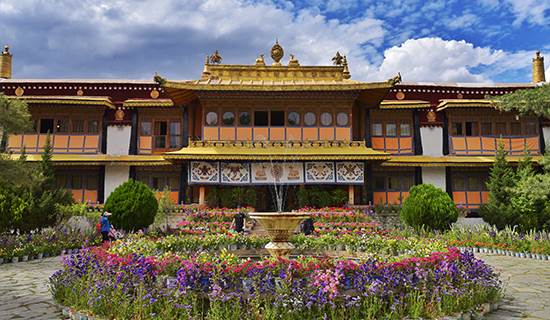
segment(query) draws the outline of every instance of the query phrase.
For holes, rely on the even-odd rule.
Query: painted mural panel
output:
[[[220,162],[221,176],[221,184],[250,184],[250,169],[248,163],[230,163]]]
[[[364,164],[361,162],[336,162],[336,182],[346,184],[362,184],[364,181]]]
[[[203,162],[191,162],[190,167],[190,178],[189,176],[190,183],[211,184],[219,184],[219,162],[207,162],[201,161]]]
[[[334,162],[305,162],[305,178],[306,183],[334,183],[335,181]]]
[[[252,184],[271,184],[275,183],[294,184],[300,184],[304,183],[303,170],[303,163],[295,162],[289,163],[262,162],[258,163],[251,163],[251,168]]]

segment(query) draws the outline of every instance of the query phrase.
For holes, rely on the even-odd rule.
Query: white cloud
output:
[[[452,30],[459,29],[468,28],[478,23],[479,19],[476,15],[469,13],[467,13],[460,16],[453,16],[446,20],[447,22],[447,27]]]
[[[550,26],[550,17],[547,16],[547,14],[550,10],[550,1],[530,0],[507,0],[507,2],[511,7],[512,11],[515,16],[514,25],[518,26],[525,22],[529,24]]]
[[[402,45],[387,49],[384,53],[385,59],[379,69],[379,77],[386,78],[399,71],[405,81],[431,81],[454,82],[487,82],[491,80],[481,74],[476,74],[470,71],[469,68],[493,64],[504,55],[503,51],[476,47],[472,44],[465,41],[445,40],[438,38],[407,39]]]

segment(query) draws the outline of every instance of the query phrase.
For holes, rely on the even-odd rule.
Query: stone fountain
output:
[[[257,212],[249,214],[250,218],[254,219],[261,224],[268,234],[271,240],[264,248],[274,257],[288,257],[291,252],[295,247],[289,240],[292,235],[300,223],[305,219],[309,217],[309,213],[301,212]]]

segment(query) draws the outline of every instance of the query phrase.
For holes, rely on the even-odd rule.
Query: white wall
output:
[[[425,184],[431,184],[445,191],[446,191],[446,172],[445,167],[422,167],[422,182]]]
[[[105,165],[105,191],[104,197],[105,201],[106,201],[111,192],[117,187],[129,179],[129,165]]]
[[[129,150],[131,135],[131,126],[127,125],[121,126],[109,125],[107,128],[107,154],[112,155],[129,155]]]
[[[550,127],[543,127],[542,130],[544,141],[545,145],[548,146],[550,145]]]
[[[443,127],[433,127],[421,126],[420,129],[420,134],[422,143],[423,155],[430,156],[443,156]]]

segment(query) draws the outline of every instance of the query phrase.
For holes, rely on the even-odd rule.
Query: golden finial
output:
[[[280,62],[284,55],[284,51],[282,47],[279,45],[278,40],[277,38],[276,41],[276,42],[271,49],[271,57],[274,61],[273,65],[280,66],[281,64]]]
[[[218,50],[216,50],[209,58],[209,62],[212,64],[220,64],[222,60],[223,59],[221,55],[220,55]]]
[[[9,46],[7,45],[5,45],[2,52],[3,55],[10,55],[9,48]]]
[[[335,55],[332,59],[334,65],[339,66],[343,65],[343,59],[344,59],[342,55],[341,55],[338,50]]]
[[[265,66],[264,55],[265,54],[260,54],[258,58],[256,58],[255,64],[258,66]]]
[[[342,74],[344,79],[348,79],[351,78],[351,77],[348,65],[347,58],[348,57],[344,56],[342,58],[342,64],[344,68],[343,69]]]
[[[300,65],[298,59],[297,60],[293,54],[290,54],[290,58],[289,65],[291,67],[296,67]]]
[[[538,83],[545,82],[546,80],[545,76],[544,61],[544,57],[542,57],[540,51],[535,52],[535,58],[533,58],[532,63],[532,78],[533,83]]]

